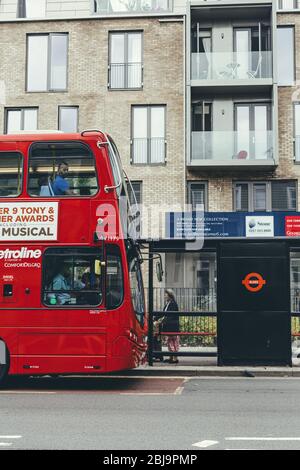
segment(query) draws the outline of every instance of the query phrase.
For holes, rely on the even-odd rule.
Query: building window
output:
[[[289,181],[290,182],[283,181],[274,181],[271,183],[272,191],[272,210],[274,211],[297,210],[296,183],[297,182]]]
[[[59,130],[60,130],[67,133],[78,132],[78,110],[79,112],[78,106],[59,106],[58,126]]]
[[[110,33],[109,38],[110,47],[109,60],[109,89],[124,89],[141,88],[143,84],[142,83],[142,32],[131,32],[121,33]]]
[[[294,106],[294,157],[296,162],[300,162],[300,103],[295,103]]]
[[[298,9],[299,7],[299,0],[278,0],[278,9],[281,10],[289,10]]]
[[[18,17],[21,18],[42,18],[46,16],[46,0],[19,0],[18,3]]]
[[[291,86],[294,84],[295,76],[295,69],[294,56],[295,52],[294,45],[294,27],[277,27],[277,39],[278,45],[277,49],[278,77],[278,86]]]
[[[128,182],[127,186],[129,199],[130,205],[141,204],[142,202],[142,182],[140,181],[130,181],[130,185]]]
[[[38,108],[7,108],[6,110],[5,129],[5,133],[9,134],[14,133],[25,130],[27,131],[31,131],[37,130]]]
[[[251,212],[255,211],[259,212],[274,211],[297,211],[296,181],[271,181],[269,182],[238,182],[234,184],[233,197],[234,195],[234,207],[236,211],[242,211]]]
[[[132,106],[132,164],[163,164],[165,161],[165,148],[166,144],[165,137],[165,130],[166,126],[165,119],[165,106]]]
[[[130,208],[129,212],[129,216],[128,220],[130,233],[133,238],[142,238],[142,181],[131,181],[127,183],[127,188]]]
[[[67,87],[67,68],[68,34],[52,33],[51,34],[33,35],[28,35],[27,40],[27,91],[31,92],[54,91],[65,91]]]
[[[207,183],[205,182],[188,182],[188,203],[192,206],[192,210],[196,210],[197,205],[201,205],[203,206],[203,210],[207,210]]]

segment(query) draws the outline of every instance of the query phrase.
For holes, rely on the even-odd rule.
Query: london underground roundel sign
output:
[[[266,279],[265,281],[262,276],[258,273],[253,272],[248,274],[247,274],[245,278],[242,280],[242,284],[245,286],[248,291],[253,292],[259,292],[266,283]]]

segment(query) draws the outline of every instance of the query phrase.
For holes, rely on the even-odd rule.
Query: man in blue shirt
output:
[[[54,195],[59,195],[57,196],[66,195],[70,195],[75,194],[69,188],[69,183],[65,179],[68,173],[69,169],[68,165],[66,162],[62,162],[58,164],[57,176],[52,186],[52,188]]]

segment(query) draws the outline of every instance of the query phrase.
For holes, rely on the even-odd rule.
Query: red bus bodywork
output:
[[[104,294],[102,304],[95,307],[46,306],[41,297],[42,282],[43,255],[49,247],[93,247],[103,251],[103,243],[95,237],[99,216],[103,216],[101,207],[106,204],[113,206],[118,217],[119,206],[118,195],[115,189],[105,190],[105,186],[113,187],[116,183],[114,177],[107,145],[108,136],[98,131],[92,131],[79,134],[25,134],[0,136],[0,157],[2,152],[17,152],[23,155],[23,182],[21,194],[17,197],[0,198],[3,216],[3,205],[8,206],[15,203],[39,203],[49,201],[58,203],[57,232],[57,240],[41,242],[28,239],[13,241],[0,239],[0,341],[5,344],[8,354],[9,374],[37,375],[50,374],[98,374],[137,367],[144,360],[146,348],[147,321],[140,323],[135,313],[131,293],[125,240],[121,239],[104,240],[104,250],[107,243],[118,246],[121,254],[124,288],[123,300],[120,306],[111,310],[106,308]],[[28,194],[28,156],[31,145],[37,142],[81,142],[88,146],[94,156],[99,187],[98,192],[93,196],[33,197]],[[24,249],[41,251],[41,256],[28,261]],[[21,259],[8,259],[8,249],[17,256],[22,248]],[[118,235],[123,233],[117,217]],[[12,289],[12,295],[5,296],[5,289]]]

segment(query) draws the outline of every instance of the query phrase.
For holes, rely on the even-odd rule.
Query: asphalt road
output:
[[[116,449],[129,450],[146,449],[150,450],[245,449],[300,449],[300,379],[294,378],[283,379],[247,378],[161,378],[110,378],[88,378],[28,379],[24,381],[13,381],[6,390],[0,390],[0,450],[17,449]]]

